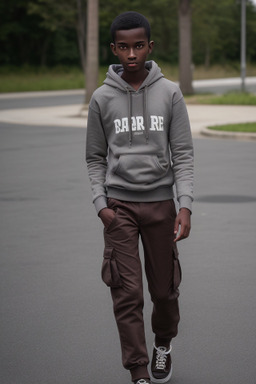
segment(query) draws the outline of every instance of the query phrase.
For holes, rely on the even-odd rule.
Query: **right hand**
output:
[[[102,221],[103,224],[106,229],[107,229],[113,220],[115,216],[115,211],[109,208],[104,208],[99,212],[99,216]]]

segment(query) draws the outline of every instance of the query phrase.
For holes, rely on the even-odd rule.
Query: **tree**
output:
[[[226,62],[232,63],[236,66],[239,61],[240,51],[240,7],[238,1],[230,0],[221,0],[223,1],[210,0],[203,2],[200,0],[193,0],[192,8],[193,6],[193,24],[192,28],[193,34],[193,59],[199,64],[204,62],[206,67],[207,67],[213,63],[219,63],[223,64]]]
[[[87,35],[86,42],[87,40],[86,49],[86,98],[85,102],[88,104],[93,92],[97,88],[98,84],[98,73],[99,61],[98,57],[99,53],[98,54],[99,40],[98,35],[99,35],[98,31],[99,27],[98,16],[99,7],[98,4],[98,0],[87,0]]]
[[[179,79],[181,91],[185,94],[193,94],[192,77],[192,63],[191,59],[192,55],[191,46],[191,0],[180,0],[179,3]]]
[[[63,65],[68,69],[71,66],[78,66],[80,61],[85,75],[86,65],[86,13],[87,0],[63,0],[59,2],[52,0],[9,0],[0,2],[0,42],[1,48],[0,65],[21,67],[27,64],[37,67]],[[239,68],[240,54],[240,6],[241,0],[209,0],[205,1],[199,0],[188,1],[174,0],[129,0],[129,8],[144,14],[149,19],[152,29],[152,39],[156,42],[151,58],[159,62],[168,62],[170,66],[177,64],[179,55],[179,46],[178,9],[182,10],[182,4],[191,3],[192,41],[193,63],[200,65],[204,63],[207,67],[213,64],[231,64],[237,69]],[[111,39],[109,31],[110,25],[114,17],[120,13],[127,10],[127,0],[99,0],[99,59],[101,64],[108,65],[115,60],[109,48],[109,44]],[[256,63],[256,7],[253,0],[246,0],[247,28],[247,62]],[[182,22],[180,22],[180,46],[183,40],[189,47],[189,39],[182,36]],[[191,70],[189,63],[184,75],[180,70],[182,80]],[[180,50],[180,55],[189,54],[186,47]],[[187,21],[183,28],[190,28]],[[180,12],[180,19],[186,17]],[[185,64],[183,57],[179,64]]]
[[[219,7],[220,7],[220,3],[215,0],[208,0],[207,2],[196,0],[194,0],[192,6],[193,17],[192,20],[192,35],[193,57],[193,61],[197,63],[204,63],[205,67],[208,68],[212,61],[214,52],[219,51],[219,21],[218,23],[219,14],[223,15],[223,9],[221,14]],[[222,2],[221,7],[224,6]]]
[[[67,30],[77,31],[77,36],[79,52],[82,67],[85,75],[85,36],[86,0],[64,0],[60,2],[56,2],[55,0],[43,0],[31,1],[29,0],[27,6],[29,16],[30,15],[34,15],[40,18],[40,27],[45,29],[45,34],[52,37],[59,33],[63,36]]]
[[[77,0],[77,21],[76,26],[78,42],[80,57],[81,65],[84,73],[85,75],[86,69],[86,57],[85,52],[86,36],[85,31],[86,27],[85,18],[85,6],[83,1],[81,0]]]

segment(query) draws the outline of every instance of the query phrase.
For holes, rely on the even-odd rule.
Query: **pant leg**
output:
[[[176,244],[174,242],[174,224],[176,216],[175,206],[173,200],[153,203],[146,203],[144,209],[144,219],[140,227],[141,234],[145,257],[145,267],[149,290],[153,304],[152,321],[152,329],[158,340],[169,341],[177,335],[179,319],[180,320],[178,300],[179,292],[178,287],[180,279],[177,279],[177,273],[180,273],[180,268],[177,270],[178,265]]]
[[[143,316],[143,307],[144,303],[143,296],[141,263],[139,258],[138,243],[139,231],[135,212],[136,204],[120,202],[114,199],[109,199],[109,207],[116,211],[116,215],[114,219],[107,230],[104,230],[105,248],[114,250],[115,257],[121,281],[121,287],[111,288],[115,318],[118,327],[120,338],[123,364],[126,369],[130,370],[133,381],[142,377],[146,378],[149,377],[147,367],[149,360],[146,346]]]

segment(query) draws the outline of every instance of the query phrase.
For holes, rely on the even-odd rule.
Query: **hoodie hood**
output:
[[[157,81],[164,76],[161,71],[158,65],[153,61],[147,61],[145,64],[145,68],[149,71],[148,75],[144,81],[141,85],[137,91],[130,85],[122,79],[123,67],[121,64],[116,64],[110,65],[104,84],[119,89],[119,90],[127,93],[128,113],[129,121],[131,127],[132,111],[132,94],[138,92],[143,92],[143,116],[145,124],[145,131],[146,143],[148,143],[149,136],[148,117],[148,108],[147,99],[148,87]],[[129,146],[132,147],[132,131],[130,128],[129,133]]]
[[[121,76],[123,72],[123,68],[121,64],[112,64],[114,65],[110,65],[108,70],[106,80],[105,78],[104,84],[117,88],[126,92],[128,88],[131,92],[136,92],[136,90],[125,81],[121,78]],[[145,87],[145,86],[149,86],[159,79],[164,76],[161,72],[161,70],[157,64],[153,61],[147,61],[145,64],[146,69],[150,72],[149,73],[148,75],[138,90],[138,91]]]

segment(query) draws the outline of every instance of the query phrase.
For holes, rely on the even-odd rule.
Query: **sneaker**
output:
[[[156,347],[155,343],[154,345],[153,356],[152,358],[151,367],[150,377],[151,375],[151,380],[153,383],[157,383],[161,384],[165,383],[170,380],[172,373],[172,366],[171,355],[170,353],[172,349],[171,345],[167,351],[167,348],[163,346]]]
[[[136,381],[135,380],[134,384],[151,384],[151,382],[147,379],[140,379]]]

